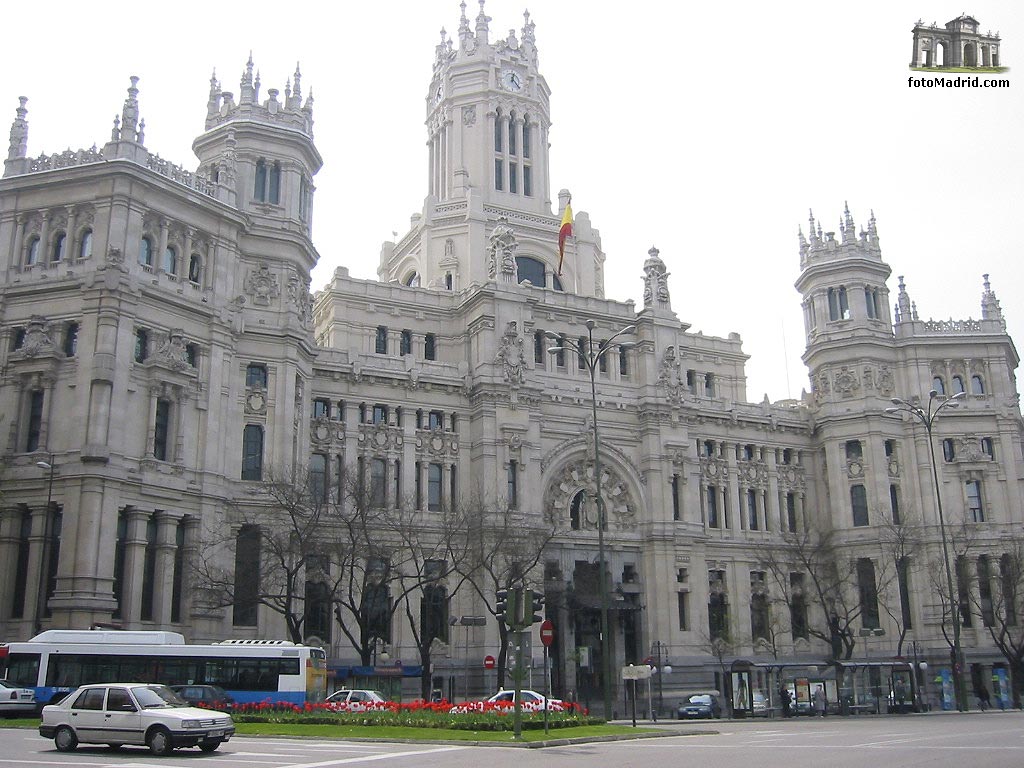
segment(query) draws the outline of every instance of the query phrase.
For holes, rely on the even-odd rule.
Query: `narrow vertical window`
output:
[[[30,452],[38,450],[40,446],[40,438],[42,427],[43,408],[44,398],[44,391],[39,389],[31,391],[29,398],[29,407],[25,451]]]
[[[156,519],[151,516],[147,523],[146,530],[146,539],[143,562],[143,580],[142,585],[140,618],[144,621],[152,621],[154,617],[154,603],[156,568],[156,556],[158,527]]]
[[[440,511],[442,507],[442,468],[440,464],[431,462],[428,466],[428,510],[433,511]]]
[[[508,154],[513,155],[517,155],[516,126],[517,124],[516,115],[513,111],[509,116],[508,123]]]
[[[267,176],[267,168],[265,160],[261,159],[256,161],[254,187],[254,199],[261,202],[266,200]]]
[[[913,628],[909,578],[910,578],[910,558],[905,556],[898,559],[897,564],[897,573],[898,587],[900,599],[901,617],[904,629],[908,630]]]
[[[514,194],[518,194],[518,163],[513,162],[509,162],[509,191]]]
[[[454,507],[458,498],[458,474],[457,465],[452,464],[449,469],[449,503],[448,501],[449,508],[454,509]]]
[[[993,627],[995,623],[995,616],[993,600],[992,579],[989,558],[985,555],[981,555],[977,562],[977,572],[979,603],[983,626],[988,627]]]
[[[55,263],[62,261],[64,257],[66,242],[67,239],[65,233],[61,232],[55,235],[53,249],[50,262]]]
[[[279,204],[280,198],[281,166],[279,162],[275,162],[270,170],[269,179],[268,201],[272,204]]]
[[[853,521],[855,527],[868,526],[868,507],[867,503],[866,490],[863,485],[857,484],[850,487],[850,493]]]
[[[399,353],[401,357],[412,353],[412,332],[409,330],[402,330],[400,338],[400,348]]]
[[[901,525],[901,517],[899,495],[899,487],[894,484],[890,484],[890,502],[893,524],[897,526]]]
[[[494,152],[501,152],[503,148],[502,143],[502,133],[503,117],[500,109],[496,111],[494,123]]]
[[[950,438],[945,438],[942,442],[943,457],[946,462],[952,462],[956,456],[955,445],[954,440]]]
[[[378,326],[376,330],[375,343],[375,354],[387,354],[388,330],[386,326]]]
[[[308,477],[310,497],[312,504],[318,507],[324,504],[327,499],[327,454],[313,453],[310,458]]]
[[[112,618],[123,618],[125,613],[124,596],[127,529],[127,508],[122,508],[118,514],[114,556],[113,581],[112,590],[116,605],[112,614]]]
[[[978,375],[973,375],[971,378],[971,394],[976,395],[981,395],[985,394],[985,389],[982,377]]]
[[[971,613],[970,593],[971,579],[969,572],[968,562],[966,556],[960,556],[956,558],[955,575],[957,586],[959,611],[961,623],[963,627],[969,628],[973,626],[973,619]]]
[[[170,400],[163,398],[158,398],[156,405],[156,409],[154,429],[154,443],[153,447],[154,457],[160,461],[166,461],[168,454],[169,430],[170,420],[171,404]]]
[[[531,134],[530,115],[524,115],[522,130],[523,139],[522,144],[522,156],[525,158],[531,158]]]
[[[17,553],[11,610],[11,618],[23,618],[25,614],[25,607],[27,587],[27,577],[29,566],[30,547],[32,528],[31,512],[27,509],[21,509],[19,532],[17,544]]]
[[[234,626],[255,626],[257,622],[257,613],[260,577],[260,531],[257,525],[242,525],[236,539],[233,612],[232,618]]]
[[[77,346],[79,327],[78,322],[69,322],[65,328],[63,344],[63,351],[66,357],[74,357],[77,352]]]
[[[977,480],[966,481],[967,508],[972,521],[978,523],[985,522],[985,517],[982,496],[981,482]]]
[[[944,379],[940,376],[934,376],[933,378],[932,387],[938,395],[942,395],[946,394]]]
[[[706,503],[707,523],[709,528],[720,528],[720,523],[718,509],[718,491],[717,486],[708,486],[706,489]]]
[[[786,495],[786,525],[788,532],[795,533],[797,529],[796,501],[794,492],[788,492]]]
[[[599,356],[599,371],[602,373],[608,373],[607,355],[608,357],[607,351]],[[607,341],[606,339],[600,339],[598,350],[606,350]]]
[[[177,275],[177,253],[174,247],[169,246],[165,249],[163,269],[165,272],[172,275]]]
[[[965,391],[964,382],[963,378],[958,375],[954,375],[951,380],[951,386],[953,395],[961,393]]]
[[[757,507],[756,491],[752,489],[748,489],[746,493],[746,498],[748,518],[748,529],[754,531],[759,530],[759,525]]]
[[[147,237],[143,237],[140,241],[139,250],[139,264],[145,267],[153,267],[152,241]]]
[[[577,366],[580,371],[586,369],[587,358],[585,352],[587,346],[587,342],[586,338],[581,336],[577,340]]]
[[[564,368],[566,363],[565,358],[566,342],[567,336],[563,333],[560,337],[557,351],[555,356],[556,358],[556,367]]]
[[[673,520],[679,522],[682,518],[682,513],[680,501],[680,478],[679,474],[672,474],[670,490],[672,498]]]
[[[38,236],[34,236],[30,240],[26,250],[25,265],[30,266],[35,265],[39,259],[40,240]]]
[[[179,520],[175,532],[175,546],[172,575],[171,606],[171,622],[176,623],[181,622],[184,582],[185,526],[183,522]]]
[[[707,373],[705,376],[705,396],[712,398],[716,397],[715,384],[715,377],[713,373]]]
[[[201,285],[201,279],[202,261],[199,254],[194,253],[190,256],[188,273],[189,281],[196,285]]]
[[[92,253],[93,233],[91,229],[87,229],[82,232],[81,237],[78,255],[78,259],[86,259],[91,257]]]
[[[135,335],[134,358],[135,362],[140,363],[144,362],[148,355],[148,332],[144,329],[137,329]]]
[[[370,460],[370,488],[369,501],[371,508],[375,508],[379,509],[385,507],[386,495],[386,469],[385,460],[378,458],[374,458]]]
[[[543,331],[537,330],[534,334],[534,363],[543,367],[545,358],[545,339]]]
[[[525,197],[533,197],[532,180],[532,167],[528,164],[523,164],[523,193]]]
[[[502,159],[495,159],[495,189],[501,192],[504,188],[504,164]]]
[[[624,347],[620,346],[618,351],[619,361],[619,372],[620,376],[625,377],[629,375],[629,359],[628,350]]]
[[[510,460],[508,465],[507,476],[507,496],[509,509],[518,509],[518,462],[515,460]]]
[[[241,480],[256,481],[262,480],[262,467],[264,436],[264,431],[261,425],[250,424],[245,426],[243,434],[243,448]]]
[[[422,509],[423,503],[422,472],[422,462],[416,461],[414,467],[415,476],[414,481],[415,509],[419,510]]]
[[[848,301],[847,291],[845,287],[840,287],[838,290],[838,295],[839,307],[841,318],[845,320],[851,318],[851,314]]]
[[[680,631],[688,631],[688,592],[684,591],[679,591],[677,597],[678,627]]]
[[[429,360],[436,360],[436,336],[432,332],[424,335],[424,359]]]
[[[877,588],[873,561],[869,558],[859,558],[856,565],[862,624],[865,629],[876,629],[880,627],[880,619]]]

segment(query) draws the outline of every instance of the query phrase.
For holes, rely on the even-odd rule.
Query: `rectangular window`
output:
[[[414,482],[415,504],[415,509],[419,510],[422,509],[423,500],[422,489],[422,466],[421,462],[417,461],[414,467],[415,475]]]
[[[153,450],[155,458],[160,461],[166,461],[168,453],[169,430],[170,420],[171,402],[163,398],[158,398],[156,405],[156,409],[154,431],[154,443]]]
[[[501,192],[504,188],[503,173],[503,161],[500,159],[495,159],[495,189]]]
[[[260,579],[260,531],[257,525],[243,525],[236,538],[233,607],[232,621],[235,626],[255,626],[257,622],[257,613]]]
[[[715,387],[715,376],[711,373],[707,373],[705,376],[705,395],[712,398],[716,396]]]
[[[686,372],[686,388],[691,394],[695,393],[696,372],[689,368]]]
[[[372,409],[372,424],[387,424],[388,410],[386,405],[379,404],[375,404]]]
[[[897,577],[900,600],[901,616],[904,629],[908,630],[913,628],[911,604],[910,599],[910,586],[909,581],[911,560],[907,557],[901,557],[897,562]]]
[[[608,373],[607,352],[600,355],[598,360],[599,366],[599,371],[602,373]],[[606,350],[607,339],[600,339],[598,349],[601,350]]]
[[[865,486],[857,484],[850,487],[850,493],[853,521],[853,526],[858,527],[866,526],[869,524],[868,513],[868,507]]]
[[[429,412],[428,415],[427,425],[429,430],[439,430],[443,429],[444,420],[444,416],[443,412],[434,410]]]
[[[385,505],[386,493],[385,479],[386,473],[386,467],[384,459],[374,458],[370,460],[370,492],[369,501],[371,508],[383,508]]]
[[[862,443],[858,440],[850,440],[845,443],[845,452],[847,460],[856,460],[858,461],[862,459]]]
[[[972,521],[978,523],[984,522],[985,518],[983,506],[981,485],[980,481],[974,480],[966,482],[967,505]]]
[[[246,386],[250,388],[261,389],[266,389],[268,380],[267,371],[266,366],[259,364],[248,364],[246,370]]]
[[[876,629],[880,627],[880,616],[879,612],[877,586],[875,578],[875,570],[873,562],[870,558],[858,558],[857,563],[857,575],[862,624],[864,629]]]
[[[154,617],[154,600],[156,568],[157,521],[151,516],[147,523],[146,532],[146,541],[144,555],[140,618],[144,621],[152,621]]]
[[[673,520],[678,521],[682,519],[682,516],[680,500],[680,476],[677,474],[673,474],[671,481],[671,490],[673,514]]]
[[[408,330],[401,331],[399,355],[404,356],[412,353],[412,332]]]
[[[181,620],[184,583],[185,528],[184,523],[179,521],[175,530],[175,546],[172,576],[171,613],[171,621],[178,624]]]
[[[524,164],[523,169],[523,194],[528,197],[532,197],[532,168],[529,164]]]
[[[318,398],[313,400],[313,419],[329,419],[330,415],[330,401],[322,398]]]
[[[680,631],[688,631],[688,592],[684,591],[677,592],[678,620],[678,627]]]
[[[518,164],[510,161],[509,166],[509,191],[514,194],[518,193]]]
[[[577,366],[580,371],[586,369],[587,359],[585,352],[587,348],[587,342],[586,338],[581,336],[577,340]]]
[[[440,464],[431,462],[428,466],[428,510],[433,511],[440,511],[442,507],[442,468]]]
[[[960,556],[956,558],[955,572],[955,576],[957,584],[959,613],[962,626],[968,628],[973,627],[973,621],[971,613],[970,596],[970,583],[971,579],[966,557]]]
[[[793,638],[808,639],[809,633],[807,619],[807,604],[804,592],[804,575],[799,573],[790,573],[790,608],[791,630]]]
[[[264,435],[262,426],[250,424],[245,426],[243,434],[243,448],[241,480],[258,481],[262,479],[262,466]]]
[[[709,574],[709,591],[708,614],[709,621],[708,625],[710,638],[714,639],[728,637],[729,628],[727,594],[725,579],[725,572],[721,570],[711,570]]]
[[[510,460],[508,465],[507,476],[507,493],[508,505],[510,509],[518,509],[518,462],[515,460]]]
[[[977,565],[978,591],[982,619],[984,627],[993,627],[995,623],[995,616],[993,606],[993,595],[989,560],[987,556],[983,555],[978,558]]]
[[[453,506],[458,498],[458,486],[457,482],[458,474],[456,465],[453,464],[449,470],[449,504]]]
[[[1001,598],[1004,614],[1004,622],[1007,627],[1015,627],[1017,623],[1016,614],[1017,609],[1015,598],[1019,590],[1021,572],[1020,568],[1021,562],[1018,556],[1007,554],[1003,554],[1000,559],[1000,580]]]
[[[25,450],[29,452],[35,451],[39,448],[42,425],[44,394],[43,390],[32,390],[29,397],[29,408],[27,428]]]
[[[137,329],[135,333],[135,339],[134,358],[135,362],[140,363],[144,362],[148,355],[148,332],[144,329]]]
[[[885,457],[889,458],[893,457],[895,453],[895,441],[887,438],[884,442]]]
[[[310,458],[308,473],[309,490],[312,504],[320,506],[325,503],[327,499],[327,468],[328,460],[326,454],[314,453]]]
[[[786,495],[786,527],[788,532],[795,533],[797,529],[796,500],[794,493],[788,492]]]
[[[27,509],[21,510],[17,550],[16,571],[14,576],[13,593],[11,612],[11,618],[16,619],[24,618],[27,587],[27,577],[29,566],[30,545],[32,532],[32,525],[31,512]],[[10,668],[8,664],[8,674],[10,674]]]
[[[536,364],[542,367],[544,366],[545,352],[545,339],[544,332],[539,330],[534,332],[534,359]]]
[[[625,377],[629,375],[629,359],[628,350],[624,347],[620,346],[618,351],[619,353],[619,375]]]
[[[75,357],[77,350],[77,345],[79,326],[78,322],[71,322],[66,325],[64,337],[63,350],[66,357]]]
[[[375,354],[387,354],[388,338],[388,330],[386,326],[378,326],[376,330],[375,343]]]
[[[890,503],[892,515],[892,523],[897,526],[901,525],[901,515],[900,510],[898,486],[894,484],[890,484]]]
[[[124,597],[127,530],[127,508],[122,508],[118,514],[113,569],[113,580],[112,591],[116,604],[111,618],[120,619],[124,614]]]
[[[748,526],[749,530],[755,531],[759,529],[756,492],[752,489],[748,489],[746,493],[746,497],[748,520]]]
[[[707,523],[709,528],[719,528],[720,524],[717,504],[718,492],[717,486],[708,486],[706,489],[706,501]]]
[[[436,338],[435,334],[427,333],[424,338],[424,358],[427,360],[436,360]]]
[[[566,342],[567,338],[565,334],[562,334],[559,341],[558,350],[555,356],[556,360],[556,367],[564,368],[566,364],[565,358]]]

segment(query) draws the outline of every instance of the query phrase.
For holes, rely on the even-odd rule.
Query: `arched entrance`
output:
[[[935,48],[934,63],[929,66],[939,67],[948,66],[948,44],[944,41],[937,41]]]
[[[964,44],[963,57],[964,66],[970,67],[974,67],[978,66],[978,62],[977,47],[975,43],[968,42]]]

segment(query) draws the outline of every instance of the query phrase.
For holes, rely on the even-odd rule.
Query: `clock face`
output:
[[[513,70],[507,69],[502,71],[500,80],[502,85],[505,89],[513,92],[517,92],[521,90],[523,84],[521,75]]]

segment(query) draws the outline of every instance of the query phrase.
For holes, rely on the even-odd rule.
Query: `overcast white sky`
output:
[[[789,2],[690,3],[655,0],[638,4],[544,0],[487,0],[492,39],[521,28],[526,6],[535,22],[541,68],[552,91],[552,189],[570,188],[575,211],[588,210],[607,254],[607,295],[642,305],[642,263],[655,244],[669,267],[673,307],[682,320],[709,335],[741,334],[748,362],[748,399],[796,397],[807,386],[799,296],[793,286],[799,271],[796,233],[812,207],[826,229],[836,229],[846,200],[859,229],[875,211],[892,296],[902,274],[923,318],[979,318],[983,273],[989,273],[1018,346],[1024,342],[1022,238],[1024,187],[1024,12],[1020,3],[865,0],[855,3]],[[18,96],[29,96],[29,155],[105,143],[131,75],[138,75],[147,147],[167,159],[194,169],[191,142],[203,129],[210,73],[215,67],[225,89],[235,91],[250,48],[265,89],[280,88],[301,61],[304,92],[315,91],[315,139],[326,163],[316,180],[314,242],[322,257],[312,287],[322,288],[337,265],[345,265],[355,277],[374,278],[381,241],[405,232],[426,195],[425,99],[440,28],[458,30],[458,0],[393,0],[387,3],[195,2],[98,8],[89,3],[42,0],[31,5],[16,35],[11,27],[0,50],[0,124],[13,119]],[[915,20],[945,22],[965,11],[1002,37],[1010,89],[910,89],[907,84]],[[471,0],[466,13],[474,20],[479,6]]]

